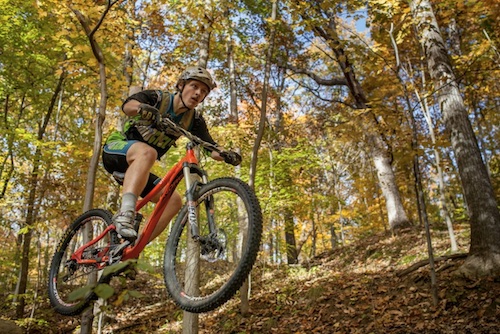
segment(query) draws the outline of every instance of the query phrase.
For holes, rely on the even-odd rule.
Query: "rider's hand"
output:
[[[138,114],[140,114],[142,119],[150,121],[156,126],[154,127],[159,127],[161,124],[161,116],[157,108],[147,104],[141,103],[139,106]]]
[[[225,151],[220,153],[221,157],[223,157],[225,162],[234,166],[239,166],[242,160],[242,159],[241,155],[236,152],[232,151]]]

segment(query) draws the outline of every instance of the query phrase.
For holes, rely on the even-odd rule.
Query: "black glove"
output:
[[[158,110],[154,107],[150,105],[146,104],[140,104],[139,107],[138,114],[140,114],[142,119],[150,121],[156,126],[154,127],[159,127],[161,124],[161,116]]]
[[[230,151],[223,151],[225,152],[221,152],[220,154],[224,159],[225,162],[234,166],[239,166],[242,160],[242,159],[241,155],[236,152]]]

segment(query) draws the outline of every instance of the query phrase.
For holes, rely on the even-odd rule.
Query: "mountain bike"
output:
[[[164,176],[151,192],[137,202],[135,224],[137,232],[144,216],[139,212],[155,195],[165,189],[138,238],[133,242],[120,238],[112,222],[112,213],[104,209],[93,209],[84,213],[71,223],[60,240],[52,259],[49,276],[48,291],[51,304],[58,313],[65,315],[75,315],[80,313],[98,298],[96,292],[100,284],[109,283],[111,278],[122,273],[127,266],[119,266],[120,270],[109,270],[113,264],[122,264],[126,260],[137,259],[145,247],[156,225],[170,198],[181,181],[185,180],[186,190],[185,194],[186,202],[173,224],[165,246],[163,276],[169,294],[181,309],[194,313],[208,312],[224,304],[236,293],[248,276],[256,259],[260,245],[262,230],[262,215],[258,200],[252,189],[242,180],[232,177],[223,177],[209,181],[207,172],[199,165],[195,152],[197,146],[223,153],[222,149],[200,139],[168,119],[164,119],[162,125],[180,133],[189,139],[185,154]],[[75,292],[79,289],[85,291],[83,298],[75,299]],[[118,179],[125,175],[113,175]],[[191,174],[198,176],[195,180]]]

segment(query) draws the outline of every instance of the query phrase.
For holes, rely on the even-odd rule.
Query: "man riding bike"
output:
[[[217,85],[209,73],[204,67],[187,67],[177,81],[175,93],[170,93],[159,90],[145,90],[132,95],[125,100],[122,106],[123,112],[131,118],[125,123],[123,131],[115,131],[107,138],[103,150],[102,158],[105,169],[112,174],[116,172],[125,173],[123,183],[121,209],[113,216],[113,222],[118,233],[125,239],[132,241],[138,237],[133,225],[136,203],[139,196],[143,197],[152,190],[161,179],[150,171],[156,160],[162,157],[181,135],[177,132],[162,128],[161,123],[162,118],[167,117],[201,139],[217,146],[209,132],[205,120],[195,109]],[[175,192],[170,199],[167,206],[149,240],[150,242],[161,233],[182,206],[182,199],[179,193]],[[211,157],[216,160],[226,162],[235,165],[241,164],[241,156],[235,152],[223,152],[222,155],[212,150]],[[156,203],[162,194],[161,192],[151,200]]]

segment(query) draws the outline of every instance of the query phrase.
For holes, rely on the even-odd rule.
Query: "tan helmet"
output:
[[[188,80],[196,80],[202,82],[208,86],[210,91],[216,87],[216,84],[209,72],[205,69],[201,67],[196,66],[192,66],[185,69],[179,78],[176,86],[179,90],[179,84]]]

